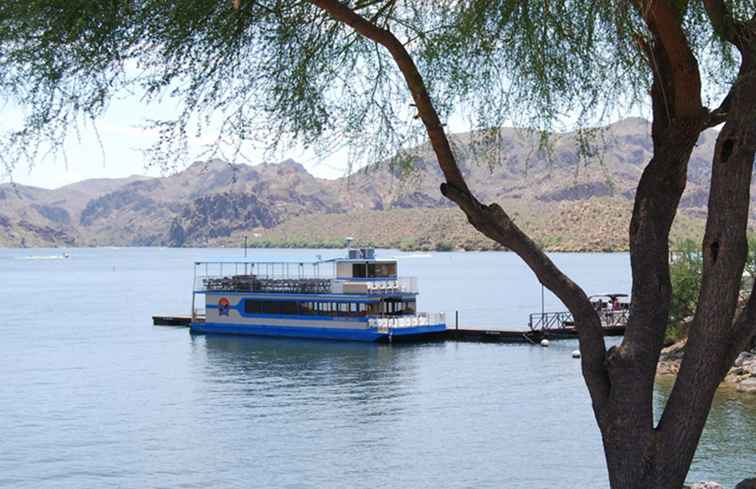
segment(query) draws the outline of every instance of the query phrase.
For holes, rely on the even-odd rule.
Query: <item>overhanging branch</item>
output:
[[[496,204],[487,206],[480,203],[471,192],[457,164],[448,139],[423,80],[413,60],[403,44],[389,31],[375,25],[338,0],[308,0],[313,4],[329,14],[338,21],[348,25],[361,34],[386,48],[392,56],[403,76],[425,127],[446,181],[441,188],[442,193],[461,208],[472,225],[481,232],[515,252],[521,257],[546,287],[553,292],[573,312],[578,328],[584,376],[594,404],[594,410],[601,424],[602,412],[609,397],[610,383],[605,363],[606,353],[602,327],[598,315],[583,290],[559,270],[543,251],[526,235],[518,228],[501,207]]]

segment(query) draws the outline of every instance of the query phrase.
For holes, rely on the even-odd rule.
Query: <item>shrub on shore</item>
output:
[[[695,312],[698,300],[703,270],[703,257],[699,243],[690,239],[680,240],[673,245],[671,255],[670,274],[672,289],[672,299],[670,305],[669,322],[665,342],[671,344],[687,337],[690,319]],[[744,269],[740,295],[741,299],[747,298],[751,290],[756,272],[756,235],[748,235],[748,253]]]

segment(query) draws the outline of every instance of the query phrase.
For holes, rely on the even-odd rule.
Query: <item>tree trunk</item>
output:
[[[741,49],[742,60],[740,72],[728,97],[731,101],[725,124],[718,136],[713,163],[706,230],[702,249],[704,258],[702,284],[696,312],[690,329],[686,352],[674,388],[657,429],[664,434],[661,450],[668,473],[660,475],[669,487],[681,482],[691,463],[709,412],[716,389],[731,366],[735,357],[744,347],[756,328],[756,321],[745,319],[752,311],[753,304],[751,299],[740,320],[734,321],[743,270],[748,251],[746,235],[749,213],[751,179],[756,151],[756,47],[752,43]],[[683,474],[674,479],[671,474]]]
[[[666,328],[671,294],[669,271],[669,234],[686,181],[687,164],[696,141],[711,116],[701,103],[699,67],[682,30],[682,16],[677,6],[667,0],[636,0],[636,6],[653,35],[653,46],[641,40],[655,79],[652,88],[654,157],[644,170],[638,187],[630,230],[633,290],[629,324],[622,344],[606,353],[600,320],[583,290],[559,270],[546,254],[518,227],[498,204],[483,205],[468,188],[418,69],[402,43],[388,30],[382,29],[338,0],[309,0],[337,20],[386,48],[403,74],[446,180],[441,187],[442,194],[457,204],[477,230],[518,254],[537,276],[572,312],[579,334],[583,373],[602,435],[612,489],[681,489],[711,405],[713,393],[734,358],[733,352],[749,338],[756,326],[756,296],[752,295],[748,305],[736,322],[732,322],[745,255],[745,239],[751,170],[755,149],[756,77],[746,55],[740,77],[731,94],[738,99],[719,138],[714,165],[704,250],[705,264],[701,297],[682,370],[659,426],[654,426],[653,399],[655,372]]]

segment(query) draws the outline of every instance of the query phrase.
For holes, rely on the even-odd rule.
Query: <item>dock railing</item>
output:
[[[618,310],[610,310],[599,312],[600,317],[603,327],[608,328],[612,328],[625,327],[627,324],[629,316],[629,309],[620,309]]]
[[[530,313],[528,327],[533,331],[538,330],[544,331],[574,328],[575,324],[574,319],[571,313],[565,311],[563,312]],[[620,309],[618,310],[603,310],[598,312],[601,323],[603,328],[618,328],[626,326],[629,315],[629,309]]]
[[[542,313],[531,313],[529,316],[529,320],[528,325],[531,330],[546,330],[563,329],[574,326],[574,320],[572,314],[569,312],[546,312]]]

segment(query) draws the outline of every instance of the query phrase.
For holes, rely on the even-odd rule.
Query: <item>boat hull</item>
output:
[[[209,334],[222,334],[279,337],[319,339],[332,340],[371,342],[414,339],[418,339],[445,331],[445,324],[435,324],[412,327],[394,328],[388,331],[381,331],[371,328],[342,328],[308,327],[220,322],[192,322],[191,327],[192,333]]]

